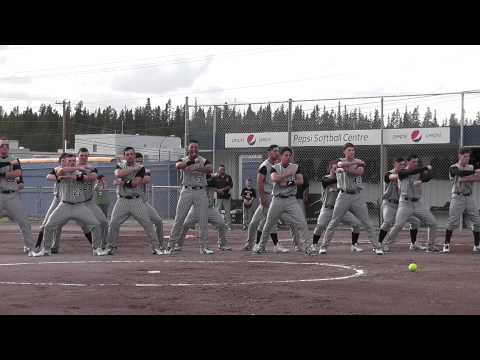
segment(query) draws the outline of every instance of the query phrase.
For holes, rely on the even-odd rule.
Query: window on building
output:
[[[93,144],[92,151],[93,152],[97,152],[97,144]]]

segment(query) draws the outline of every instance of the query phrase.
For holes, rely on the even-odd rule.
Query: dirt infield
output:
[[[472,254],[472,234],[468,231],[454,233],[452,251],[449,255],[416,253],[408,251],[407,232],[402,233],[393,253],[382,256],[374,256],[361,233],[360,244],[366,251],[355,254],[349,252],[349,231],[338,231],[327,255],[309,257],[299,253],[254,255],[240,250],[247,234],[237,228],[229,234],[229,243],[234,247],[234,252],[216,252],[212,257],[199,254],[196,230],[186,241],[183,252],[170,256],[153,256],[142,230],[136,226],[122,227],[119,251],[114,256],[92,257],[88,242],[74,225],[66,226],[62,240],[60,254],[49,257],[30,258],[22,253],[23,244],[15,227],[9,224],[0,226],[1,237],[0,256],[0,314],[480,314],[480,283],[478,279],[480,268],[480,255]],[[407,267],[410,262],[418,263],[418,273],[408,272]],[[213,229],[210,234],[211,247],[217,240]],[[279,239],[288,239],[288,232],[282,231]],[[290,246],[290,241],[284,240],[283,245]]]

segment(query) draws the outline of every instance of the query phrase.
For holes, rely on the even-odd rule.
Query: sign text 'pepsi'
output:
[[[267,133],[229,133],[225,134],[225,148],[246,148],[267,147],[272,144],[275,144],[281,146],[288,146],[288,132],[269,132]]]

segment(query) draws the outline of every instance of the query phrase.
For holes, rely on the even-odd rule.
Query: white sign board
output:
[[[272,144],[275,144],[281,146],[288,146],[288,132],[267,132],[265,133],[229,133],[225,134],[225,148],[250,148],[267,147]]]
[[[397,144],[431,144],[450,143],[450,127],[439,127],[437,128],[415,128],[393,129],[384,129],[384,144],[388,145]]]
[[[372,130],[346,130],[324,131],[315,131],[293,132],[292,133],[291,145],[295,147],[320,146],[343,146],[346,142],[350,142],[356,145],[376,145],[380,144],[380,131],[376,129]]]

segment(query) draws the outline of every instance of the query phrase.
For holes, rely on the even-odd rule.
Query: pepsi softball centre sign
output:
[[[381,129],[372,129],[370,130],[346,130],[324,131],[313,131],[291,132],[291,143],[293,147],[325,146],[341,146],[347,142],[351,142],[357,145],[381,145]],[[409,144],[443,144],[450,143],[450,127],[440,127],[438,128],[419,128],[383,129],[383,143],[386,145]],[[280,146],[284,146],[288,145],[288,132],[272,132],[268,133],[229,133],[225,134],[225,148],[242,148],[267,147],[271,144],[277,144]]]

